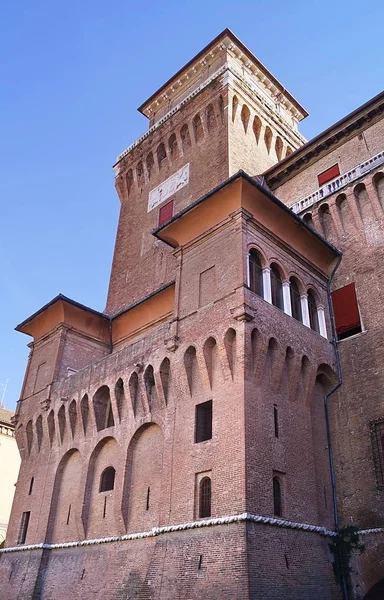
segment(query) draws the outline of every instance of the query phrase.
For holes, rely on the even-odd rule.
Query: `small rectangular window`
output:
[[[173,200],[172,200],[160,208],[159,213],[159,226],[163,225],[166,222],[172,218],[173,214]]]
[[[279,431],[278,414],[278,410],[276,404],[274,407],[274,433],[276,438],[280,437],[279,436]]]
[[[196,406],[195,421],[195,443],[203,442],[212,438],[212,400],[205,402],[200,404]]]
[[[338,340],[341,340],[361,332],[362,329],[354,282],[331,293],[332,299],[335,323]]]
[[[377,485],[378,489],[384,489],[384,419],[380,419],[372,422],[371,425],[371,434],[373,455],[376,475]]]
[[[27,534],[30,517],[30,511],[26,511],[28,512],[23,512],[20,528],[19,534],[18,541],[17,543],[20,545],[25,543]]]
[[[340,165],[336,164],[329,168],[325,171],[318,175],[318,182],[319,186],[321,186],[335,178],[339,176],[340,172],[339,166]]]

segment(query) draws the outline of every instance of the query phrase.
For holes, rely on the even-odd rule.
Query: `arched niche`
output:
[[[119,533],[118,524],[116,517],[117,506],[116,502],[117,491],[122,478],[122,464],[121,449],[115,438],[108,436],[100,441],[95,448],[90,458],[88,466],[85,489],[82,518],[87,538],[94,538],[115,535]],[[115,469],[114,488],[104,492],[100,490],[100,484],[102,476],[106,469],[112,467]]]
[[[79,514],[84,483],[82,480],[82,464],[80,452],[76,449],[72,449],[64,455],[59,464],[56,472],[47,529],[46,542],[53,543],[72,541],[76,541],[83,538],[83,533],[81,530],[81,523]]]
[[[163,461],[163,435],[159,426],[154,423],[147,423],[139,428],[130,442],[127,454],[125,482],[124,486],[122,512],[128,531],[147,531],[154,527],[159,525],[160,514]]]

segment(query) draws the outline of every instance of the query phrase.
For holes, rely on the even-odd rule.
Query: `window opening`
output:
[[[146,509],[148,512],[150,505],[150,488],[149,485],[147,489],[146,505]]]
[[[319,325],[318,315],[316,301],[313,293],[310,289],[310,291],[308,291],[308,306],[310,325],[311,329],[319,333],[320,332]]]
[[[302,322],[301,295],[300,297],[299,287],[297,282],[294,278],[290,278],[290,294],[291,302],[292,316],[298,321]]]
[[[206,441],[212,438],[212,400],[196,405],[195,420],[195,443]]]
[[[259,296],[263,297],[263,278],[262,267],[260,258],[258,254],[255,250],[251,249],[249,253],[249,281],[250,289]]]
[[[21,522],[18,540],[17,544],[20,545],[25,543],[29,524],[30,518],[30,511],[26,511],[28,512],[23,512]]]
[[[30,481],[30,483],[28,495],[31,495],[32,493],[34,482],[34,477],[32,477]]]
[[[199,486],[200,490],[199,507],[199,517],[202,518],[211,517],[211,479],[208,477],[204,477],[201,481]]]
[[[100,483],[99,492],[101,492],[110,491],[114,489],[115,475],[115,469],[112,467],[107,467],[103,472],[100,479]]]
[[[103,514],[103,520],[106,516],[106,512],[107,500],[107,496],[104,497]]]
[[[277,516],[282,516],[282,512],[281,491],[281,487],[279,479],[277,477],[273,477],[273,495],[274,511],[274,515]]]
[[[66,524],[68,525],[69,523],[71,511],[71,504],[70,504],[68,509],[67,518]]]
[[[283,296],[282,279],[278,268],[275,264],[271,264],[271,284],[272,300],[272,304],[282,310],[284,309],[283,302]]]
[[[278,410],[276,404],[274,407],[274,434],[277,439],[279,437],[279,433],[278,414]]]

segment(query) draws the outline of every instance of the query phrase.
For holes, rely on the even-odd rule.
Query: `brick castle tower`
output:
[[[334,223],[323,208],[321,222],[309,215],[302,220],[303,208],[321,203],[321,198],[290,208],[312,185],[301,174],[321,156],[299,134],[297,125],[308,113],[229,30],[225,30],[138,109],[149,118],[149,130],[120,155],[114,168],[121,207],[106,310],[101,314],[60,294],[16,328],[34,338],[16,418],[16,436],[23,459],[6,544],[0,560],[1,588],[7,600],[40,600],[72,598],[143,599],[329,599],[342,597],[334,576],[328,544],[338,526],[334,473],[343,474],[343,448],[332,462],[327,394],[335,392],[330,424],[337,436],[341,417],[337,344],[339,312],[334,326],[329,293],[342,257]],[[305,192],[299,195],[293,183],[295,176]],[[329,181],[341,176],[334,170]],[[363,107],[355,118],[361,123]]]

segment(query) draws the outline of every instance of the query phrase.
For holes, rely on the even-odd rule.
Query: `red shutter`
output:
[[[335,178],[340,175],[340,172],[339,165],[337,164],[331,167],[325,171],[318,175],[318,182],[319,186],[321,186]]]
[[[159,209],[159,225],[160,226],[173,217],[173,200],[168,203]]]
[[[340,335],[349,331],[357,329],[361,329],[361,325],[354,282],[331,293],[335,320],[337,334]]]

